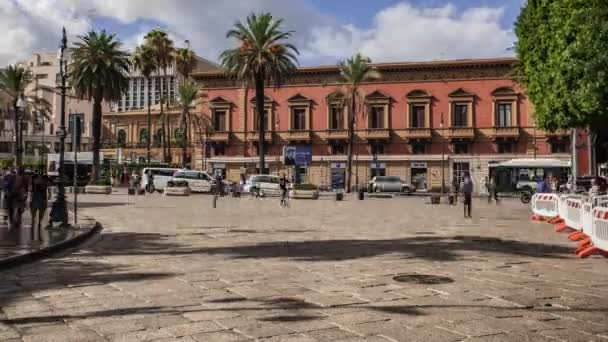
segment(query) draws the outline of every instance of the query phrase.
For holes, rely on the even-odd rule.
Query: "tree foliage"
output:
[[[528,0],[515,23],[515,30],[518,40],[515,46],[519,61],[517,70],[520,81],[527,90],[529,98],[534,105],[537,125],[544,129],[551,130],[584,126],[608,119],[608,41],[608,1],[602,0]]]

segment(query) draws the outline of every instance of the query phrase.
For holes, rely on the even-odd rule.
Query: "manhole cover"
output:
[[[393,278],[395,281],[408,283],[423,284],[428,284],[426,285],[435,284],[440,284],[451,283],[455,281],[451,278],[442,276],[429,275],[417,274],[410,274],[406,275],[401,275]]]

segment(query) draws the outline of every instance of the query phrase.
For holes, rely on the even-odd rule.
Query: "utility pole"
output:
[[[442,111],[441,116],[440,127],[442,138],[442,152],[441,173],[441,193],[442,197],[444,195],[445,177],[445,166],[444,168],[445,160],[445,142],[444,121],[444,114]]]

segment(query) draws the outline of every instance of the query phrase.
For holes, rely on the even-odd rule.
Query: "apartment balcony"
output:
[[[467,139],[473,139],[475,136],[475,129],[472,127],[451,127],[450,129],[449,127],[447,134],[447,138],[452,140]]]
[[[287,132],[287,137],[285,138],[289,141],[309,141],[311,138],[311,131],[309,130],[291,130]]]
[[[492,130],[491,137],[493,140],[506,139],[513,139],[515,140],[519,138],[521,134],[520,132],[520,128],[518,127],[493,127]]]
[[[428,140],[432,138],[432,132],[430,128],[410,128],[406,131],[405,136],[405,138],[410,141],[415,140]]]
[[[547,131],[545,132],[545,136],[547,140],[556,140],[567,139],[571,136],[571,132],[570,130],[560,129],[561,130],[551,131]]]
[[[373,129],[368,129],[364,130],[363,134],[363,138],[367,140],[388,140],[390,137],[390,131],[389,129],[381,128],[371,128]]]
[[[324,131],[322,135],[323,139],[328,140],[348,140],[348,130],[346,129],[331,129]]]
[[[248,140],[253,141],[259,141],[259,132],[257,131],[249,131],[248,134]],[[271,131],[266,131],[265,134],[265,141],[270,142],[272,142],[273,132]]]
[[[223,131],[225,132],[213,132],[208,135],[208,141],[213,142],[221,142],[225,143],[229,142],[230,138],[230,132]]]

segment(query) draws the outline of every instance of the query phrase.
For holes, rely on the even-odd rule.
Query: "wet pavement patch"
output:
[[[394,277],[393,279],[398,282],[421,284],[427,285],[451,283],[455,281],[451,278],[443,276],[430,275],[416,274],[405,274],[407,275],[402,275]]]

